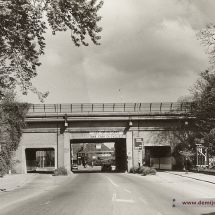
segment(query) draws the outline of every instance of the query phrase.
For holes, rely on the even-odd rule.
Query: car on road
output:
[[[111,172],[112,170],[111,164],[103,164],[101,170],[103,172]]]
[[[78,170],[78,165],[76,164],[72,164],[72,170]]]

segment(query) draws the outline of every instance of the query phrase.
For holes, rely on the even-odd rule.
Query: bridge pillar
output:
[[[126,144],[127,160],[127,171],[129,172],[131,167],[133,166],[133,133],[132,131],[128,131],[126,134]]]
[[[64,166],[69,174],[70,170],[71,172],[71,162],[70,158],[71,160],[70,156],[71,152],[70,151],[70,133],[67,131],[65,131],[64,134]]]

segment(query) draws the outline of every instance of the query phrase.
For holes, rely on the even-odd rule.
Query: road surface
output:
[[[215,198],[215,185],[212,184],[161,172],[154,176],[142,176],[134,174],[112,173],[87,173],[82,173],[73,174],[66,182],[58,186],[46,184],[43,177],[51,177],[42,175],[35,178],[32,182],[21,188],[7,193],[0,193],[0,202],[4,202],[6,206],[0,205],[0,214],[3,215],[76,215],[150,215],[165,215],[172,214],[187,215],[210,215],[215,214],[215,207],[172,207],[173,199],[182,198]],[[44,192],[36,192],[39,184],[43,186]],[[10,203],[6,204],[7,198]]]

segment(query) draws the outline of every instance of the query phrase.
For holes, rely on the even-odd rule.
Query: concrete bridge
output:
[[[49,151],[55,156],[51,166],[55,168],[64,166],[69,171],[71,171],[72,152],[74,144],[81,143],[106,143],[110,142],[115,143],[115,153],[116,167],[118,171],[124,172],[128,170],[133,166],[142,165],[143,160],[148,166],[153,162],[157,168],[172,169],[171,160],[171,147],[169,143],[157,145],[150,139],[153,131],[168,131],[174,128],[180,129],[184,129],[184,125],[191,125],[193,120],[192,113],[192,107],[190,103],[102,103],[88,104],[32,104],[26,118],[27,126],[24,132],[19,148],[16,153],[16,159],[20,161],[15,168],[18,173],[24,173],[37,167],[36,155],[44,157],[41,153]],[[137,147],[142,142],[142,149]]]

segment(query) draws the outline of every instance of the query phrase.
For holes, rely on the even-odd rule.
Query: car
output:
[[[72,166],[72,170],[78,170],[78,165],[77,164],[73,164]]]
[[[101,170],[103,172],[111,172],[112,170],[111,164],[103,164]]]

